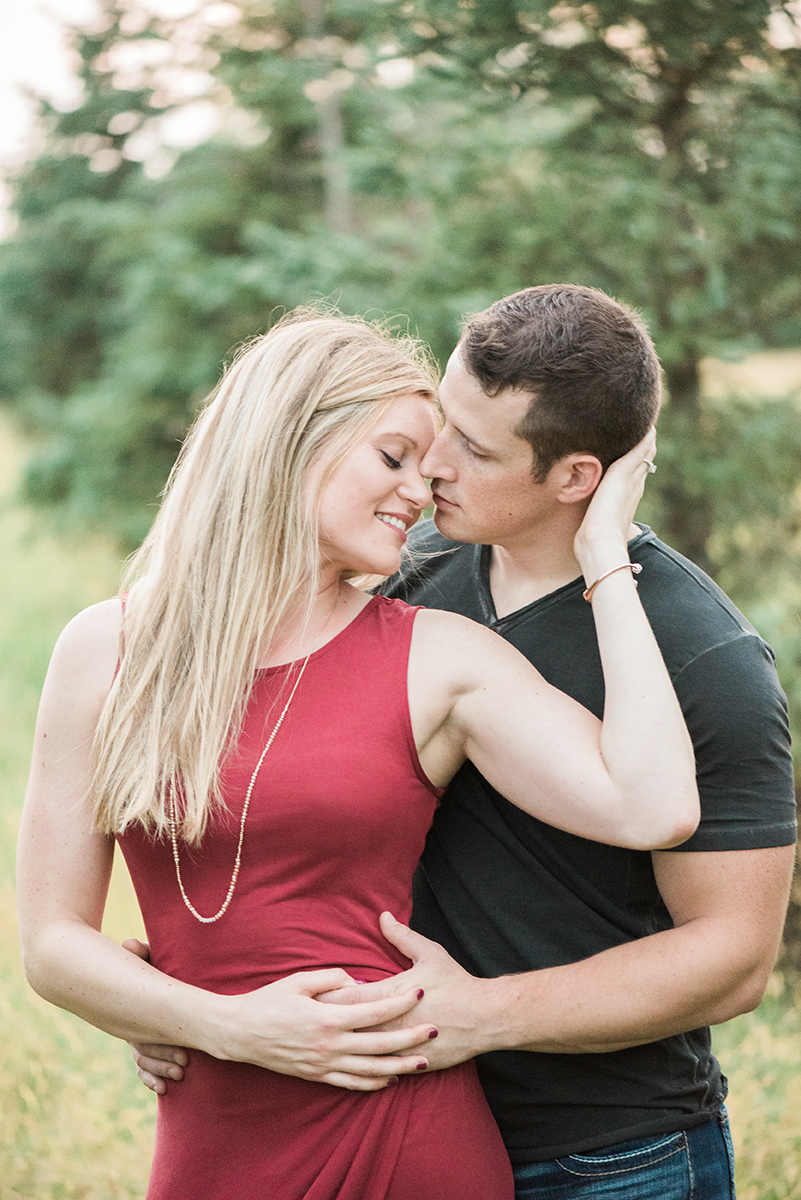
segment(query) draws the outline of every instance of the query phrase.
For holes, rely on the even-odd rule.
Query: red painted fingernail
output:
[[[416,1070],[421,1071],[427,1069],[428,1065],[427,1060],[420,1060],[416,1066]]]
[[[432,1028],[427,1035],[429,1039],[435,1039],[438,1035],[438,1028]]]
[[[399,1082],[398,1077],[389,1077],[387,1080],[387,1086],[395,1085]]]
[[[424,994],[424,990],[422,988],[417,990],[417,999],[420,1000],[423,998]]]

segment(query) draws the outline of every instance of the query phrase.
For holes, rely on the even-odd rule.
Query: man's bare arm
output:
[[[654,853],[655,876],[676,927],[603,952],[576,963],[497,979],[478,979],[463,971],[441,947],[385,917],[383,926],[391,941],[416,963],[412,969],[394,979],[394,986],[420,985],[426,993],[419,1010],[437,1023],[439,1037],[428,1055],[432,1069],[447,1066],[486,1051],[507,1048],[558,1053],[600,1053],[649,1042],[706,1025],[719,1023],[756,1007],[762,997],[778,951],[793,869],[794,846],[740,851]],[[347,999],[357,989],[347,989],[338,999]],[[374,985],[357,991],[363,999]]]
[[[495,979],[479,979],[464,971],[442,947],[383,915],[383,932],[415,965],[408,971],[382,983],[343,989],[326,997],[340,1004],[375,998],[395,989],[422,988],[426,992],[412,1019],[429,1019],[440,1034],[426,1049],[430,1069],[443,1068],[490,1050],[511,1048],[554,1053],[602,1053],[649,1042],[706,1025],[721,1023],[759,1004],[777,955],[793,871],[794,846],[752,850],[708,852],[654,852],[656,879],[676,927],[603,952],[576,963]],[[169,1047],[148,1047],[147,1070],[139,1073],[151,1087],[177,1066]]]

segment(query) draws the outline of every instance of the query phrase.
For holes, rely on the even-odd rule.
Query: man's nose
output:
[[[436,436],[421,462],[420,467],[422,474],[429,478],[446,479],[451,480],[455,479],[455,469],[449,460],[448,443],[445,429]]]

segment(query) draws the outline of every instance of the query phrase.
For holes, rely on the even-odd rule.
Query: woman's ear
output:
[[[559,485],[557,497],[560,502],[567,504],[589,500],[598,486],[605,470],[598,458],[588,453],[576,453],[566,456],[556,464],[554,470],[559,473],[557,479]]]

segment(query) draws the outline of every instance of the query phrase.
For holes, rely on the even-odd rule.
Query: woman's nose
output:
[[[431,496],[426,479],[419,469],[414,469],[401,483],[400,490],[401,494],[418,508],[423,509],[431,502]]]

